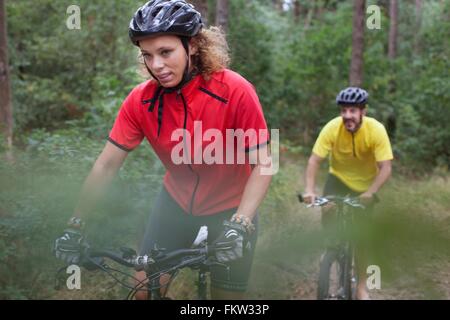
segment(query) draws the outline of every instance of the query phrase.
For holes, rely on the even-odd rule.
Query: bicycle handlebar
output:
[[[215,253],[215,249],[206,245],[198,248],[184,249],[177,250],[167,253],[163,253],[161,249],[149,255],[129,255],[123,252],[119,253],[116,251],[95,249],[87,248],[83,257],[88,260],[92,258],[108,258],[118,263],[127,267],[132,267],[139,271],[143,270],[151,266],[171,266],[177,268],[177,269],[202,263]]]
[[[82,255],[82,261],[86,265],[92,266],[92,263],[98,267],[100,267],[98,263],[94,262],[93,259],[100,258],[108,258],[118,263],[127,267],[133,267],[138,271],[145,270],[152,266],[159,267],[169,267],[177,269],[207,263],[209,257],[215,255],[215,248],[208,246],[206,241],[208,234],[207,226],[202,226],[199,231],[193,244],[193,248],[181,249],[166,253],[164,249],[154,248],[149,255],[137,255],[133,249],[127,248],[121,248],[121,252],[110,250],[94,249],[86,246]],[[214,262],[209,263],[214,265]]]
[[[131,290],[127,298],[133,297],[136,292],[157,289],[161,287],[159,281],[155,285],[154,281],[159,278],[161,274],[167,274],[176,275],[180,269],[188,267],[195,269],[199,268],[202,273],[208,272],[209,267],[215,265],[226,268],[229,273],[229,266],[220,262],[215,259],[216,248],[207,244],[208,231],[206,226],[202,226],[199,231],[195,240],[191,248],[180,249],[165,253],[165,249],[159,249],[155,247],[149,254],[143,255],[137,255],[135,250],[123,247],[118,250],[112,250],[92,248],[85,242],[81,253],[80,262],[77,264],[91,271],[98,269],[105,272],[123,286]],[[121,265],[133,268],[137,271],[146,271],[146,276],[145,280],[139,280],[131,275],[119,270],[112,268],[104,262],[103,258],[107,258],[116,262]],[[135,280],[138,283],[133,287],[116,277],[113,272],[120,273]],[[65,269],[61,267],[57,273],[57,277]],[[148,280],[147,287],[145,281]]]
[[[321,197],[316,197],[314,203],[310,204],[307,205],[308,209],[309,207],[318,206],[323,206],[331,202],[338,203],[342,203],[349,206],[356,208],[360,208],[364,209],[366,207],[360,201],[360,197],[351,197],[347,196],[343,197],[341,196],[337,196],[329,195],[331,196]],[[302,195],[298,193],[298,198],[299,202],[304,203],[304,199]]]

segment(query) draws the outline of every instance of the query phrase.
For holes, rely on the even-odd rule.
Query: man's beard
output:
[[[348,129],[346,125],[346,128],[349,132],[354,133],[361,127],[362,121],[362,117],[361,115],[359,123],[356,122],[352,119],[344,119],[344,125],[345,125],[349,122],[355,123],[353,124],[355,125],[353,129]]]

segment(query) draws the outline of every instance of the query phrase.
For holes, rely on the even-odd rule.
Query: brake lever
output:
[[[344,202],[345,203],[353,207],[358,208],[364,209],[367,207],[363,204],[358,200],[354,199],[355,200],[349,199],[345,199]]]
[[[314,203],[309,204],[305,207],[310,208],[314,206],[322,206],[330,202],[331,201],[325,198],[319,198],[314,201]]]

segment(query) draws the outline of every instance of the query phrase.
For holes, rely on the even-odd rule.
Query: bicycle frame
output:
[[[354,264],[354,246],[349,233],[353,224],[355,208],[365,208],[359,202],[357,198],[331,196],[324,198],[318,198],[315,203],[308,206],[323,206],[332,201],[337,206],[336,213],[337,223],[336,228],[338,236],[336,245],[332,247],[327,247],[321,259],[318,286],[318,299],[335,299],[344,300],[353,299],[354,293],[353,286],[356,282],[356,275],[352,275],[355,271]],[[331,269],[335,262],[338,269],[338,280],[339,286],[335,294],[330,294],[329,289]],[[299,201],[303,203],[303,198],[299,194]]]

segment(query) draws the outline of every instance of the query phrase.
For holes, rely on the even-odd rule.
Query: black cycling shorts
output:
[[[231,209],[208,216],[194,216],[185,212],[163,187],[155,202],[146,227],[144,238],[140,246],[140,255],[149,253],[155,244],[160,248],[165,248],[168,252],[174,250],[179,249],[190,248],[201,226],[206,225],[208,228],[208,238],[207,240],[210,244],[219,237],[223,230],[223,221],[230,219],[232,215],[236,212],[236,208]],[[256,225],[256,230],[250,235],[249,239],[252,249],[245,252],[243,258],[229,263],[229,269],[223,267],[215,266],[211,266],[211,286],[230,291],[246,291],[250,274],[257,237],[257,215],[252,222]]]
[[[323,196],[328,196],[332,195],[339,196],[344,196],[357,197],[362,194],[362,192],[358,192],[351,189],[338,178],[334,174],[329,173],[325,184],[323,192]],[[376,202],[380,200],[376,194],[374,196],[374,202],[366,208],[370,212],[372,212]]]
[[[327,177],[323,192],[323,196],[328,196],[332,195],[339,196],[346,196],[355,197],[360,195],[362,193],[359,193],[351,189],[346,185],[338,178],[334,175],[330,173],[329,173]]]

